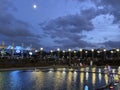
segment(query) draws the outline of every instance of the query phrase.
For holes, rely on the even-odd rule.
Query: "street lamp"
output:
[[[40,48],[40,52],[41,58],[42,60],[43,54],[43,48]]]
[[[118,58],[119,60],[119,52],[120,50],[118,49],[116,49]]]
[[[65,54],[65,50],[63,50],[63,59],[64,61]]]
[[[111,55],[111,59],[113,56],[113,51],[110,51]]]
[[[52,58],[53,54],[53,50],[50,50],[51,56]]]
[[[74,51],[74,57],[76,57],[76,55],[77,51]]]
[[[92,53],[92,58],[94,58],[94,49],[91,49]]]
[[[80,58],[82,58],[82,49],[80,49]]]
[[[106,58],[106,49],[103,49],[104,53],[104,61]]]
[[[31,51],[29,53],[30,57],[30,59],[33,53]]]
[[[58,56],[58,60],[59,58],[59,56],[60,48],[57,48]]]
[[[69,53],[69,61],[71,58],[71,49],[68,49]]]
[[[87,58],[88,51],[85,51],[86,57]]]
[[[39,52],[37,51],[39,50],[35,50],[35,53]]]

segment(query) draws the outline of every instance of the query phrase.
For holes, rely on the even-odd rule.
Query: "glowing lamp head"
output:
[[[94,49],[91,49],[92,52],[94,52]]]
[[[101,51],[97,51],[98,55],[100,52]]]
[[[39,50],[35,50],[36,54],[38,51]]]
[[[40,48],[41,51],[43,51],[43,48]]]
[[[57,51],[60,51],[60,48],[57,48]]]
[[[103,49],[104,52],[106,52],[106,49]]]
[[[52,53],[53,51],[54,50],[49,51]]]
[[[30,52],[29,51],[29,55],[32,55],[34,53]]]
[[[112,53],[113,53],[113,51],[109,51]]]
[[[115,50],[118,52],[120,51],[119,49],[118,49]]]
[[[85,51],[86,55],[88,52],[89,51]]]
[[[65,53],[65,50],[63,50],[63,53]]]
[[[82,49],[80,49],[80,52],[82,52]]]
[[[72,49],[68,49],[69,53],[71,50]]]
[[[73,52],[76,53],[76,51]]]

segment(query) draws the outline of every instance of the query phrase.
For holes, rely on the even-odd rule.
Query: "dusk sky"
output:
[[[71,49],[85,48],[89,49],[96,48],[105,48],[109,49],[114,48],[119,48],[120,46],[120,0],[0,0],[0,44],[4,41],[6,45],[10,45],[14,42],[15,45],[21,45],[22,42],[26,46],[30,46],[28,45],[32,44],[32,47],[38,48],[42,47],[49,50],[59,48],[64,49],[73,48]]]

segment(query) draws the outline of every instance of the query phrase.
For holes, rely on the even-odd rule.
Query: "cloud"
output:
[[[30,24],[15,18],[9,11],[12,10],[16,10],[16,9],[9,0],[1,0],[0,3],[0,14],[1,12],[0,17],[0,34],[1,38],[0,39],[2,41],[6,41],[4,42],[10,44],[14,42],[15,43],[17,44],[24,43],[27,45],[34,43],[32,44],[37,47],[40,46],[39,42],[41,38],[41,37],[37,35],[31,31],[33,29],[34,31],[34,29]]]
[[[103,10],[107,12],[106,13],[113,15],[114,15],[115,18],[114,19],[113,23],[119,23],[120,19],[120,10],[119,3],[120,5],[120,0],[115,1],[117,0],[91,0],[91,2],[95,3],[96,7],[104,7]]]
[[[46,35],[51,37],[58,46],[62,48],[69,48],[67,47],[71,48],[82,47],[93,46],[91,45],[85,41],[84,41],[81,39],[85,37],[86,36],[82,35],[82,32],[86,31],[90,31],[94,29],[94,27],[90,20],[93,19],[88,15],[87,17],[87,14],[85,14],[86,13],[88,12],[84,12],[84,13],[84,15],[80,14],[70,15],[64,16],[54,19],[50,20],[46,23],[44,23],[40,24],[43,30]]]
[[[94,28],[92,24],[88,19],[83,16],[85,15],[81,15],[78,14],[74,15],[69,15],[57,18],[53,20],[48,21],[48,22],[43,24],[42,27],[42,28],[46,34],[51,35],[51,37],[59,37],[63,38],[61,37],[66,37],[66,33],[68,36],[68,34],[73,33],[73,34],[77,33],[81,33],[83,31],[89,31],[93,29]]]
[[[104,47],[111,48],[119,48],[120,46],[120,41],[108,41],[102,44],[106,46]]]

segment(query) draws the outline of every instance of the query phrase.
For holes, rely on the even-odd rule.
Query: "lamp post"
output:
[[[85,51],[86,57],[87,58],[88,51]]]
[[[103,49],[104,53],[104,61],[106,58],[106,49]]]
[[[52,58],[53,55],[53,50],[50,50],[50,54]]]
[[[113,51],[110,51],[111,55],[111,58],[113,58]]]
[[[92,60],[94,57],[94,49],[91,49],[92,53]]]
[[[69,60],[71,60],[71,49],[68,49],[69,53]]]
[[[60,54],[59,56],[60,52],[60,48],[57,48],[58,58],[59,60]]]
[[[76,56],[77,51],[74,51],[74,59]]]
[[[116,49],[118,58],[119,60],[119,52],[120,50],[118,49]]]
[[[62,57],[64,61],[65,55],[65,50],[63,50],[63,56]]]
[[[82,49],[80,49],[80,58],[82,58]]]
[[[63,56],[65,56],[65,50],[63,50]]]
[[[99,59],[100,52],[99,49],[97,52],[98,56]]]
[[[40,54],[42,60],[43,54],[43,48],[40,48]]]

